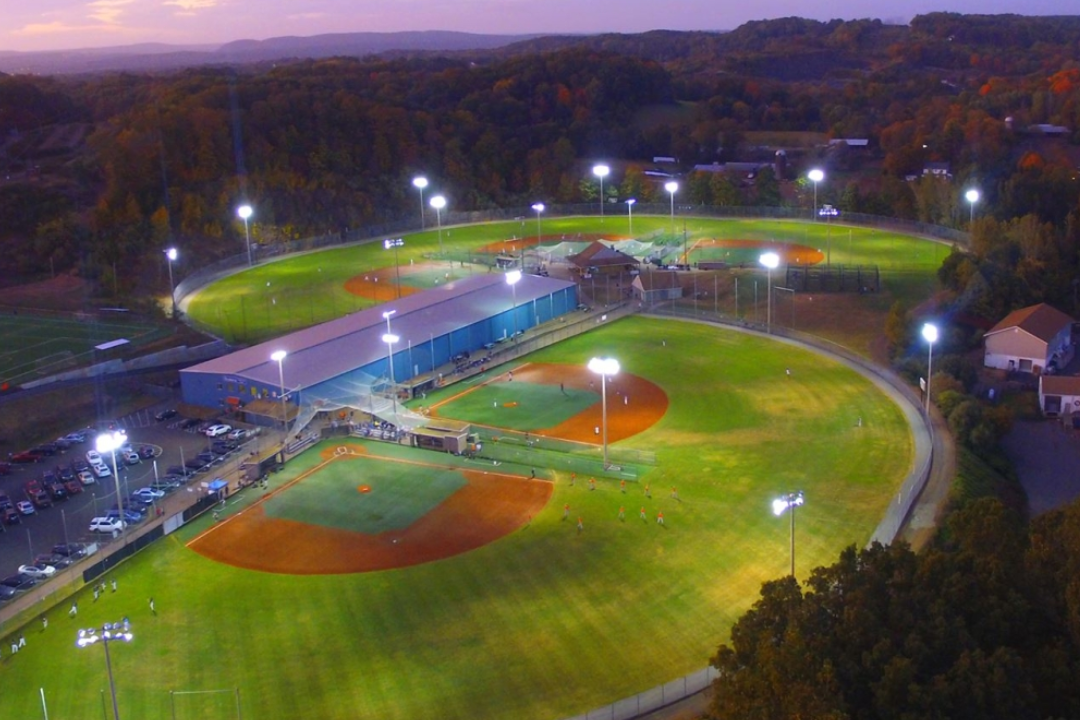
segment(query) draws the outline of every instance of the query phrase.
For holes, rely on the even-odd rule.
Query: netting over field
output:
[[[400,400],[395,400],[395,393],[401,394],[401,386],[391,384],[388,378],[371,376],[357,371],[346,378],[339,378],[319,385],[318,392],[301,391],[299,411],[290,432],[299,433],[320,413],[334,413],[344,411],[356,411],[370,415],[406,431],[425,425],[428,419],[407,409]]]

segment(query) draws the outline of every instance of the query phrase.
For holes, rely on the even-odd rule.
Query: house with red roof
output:
[[[1037,374],[1052,374],[1072,361],[1074,349],[1072,334],[1073,318],[1045,303],[1041,303],[1011,312],[984,334],[984,367]]]

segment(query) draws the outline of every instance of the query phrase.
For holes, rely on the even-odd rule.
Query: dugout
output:
[[[433,418],[426,427],[415,428],[411,433],[412,443],[414,447],[461,454],[468,450],[468,437],[471,432],[471,423],[443,418]]]

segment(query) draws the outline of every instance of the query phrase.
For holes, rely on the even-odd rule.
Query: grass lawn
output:
[[[375,301],[355,295],[344,289],[347,280],[383,272],[383,283],[393,281],[394,258],[379,243],[369,243],[283,258],[227,277],[205,288],[187,300],[187,315],[219,336],[238,342],[257,341],[373,306]],[[772,220],[717,219],[690,217],[685,219],[688,244],[700,238],[747,239],[773,243],[795,243],[817,248],[830,257],[833,263],[878,265],[883,274],[913,274],[925,284],[934,282],[934,274],[949,250],[946,245],[883,230],[844,226],[839,224]],[[441,246],[435,230],[404,236],[405,245],[398,251],[402,287],[427,288],[460,276],[488,272],[485,267],[448,261],[440,270],[415,266],[442,257],[466,258],[480,246],[504,240],[508,253],[518,239],[536,237],[536,222],[525,220],[443,228]],[[552,244],[593,233],[613,238],[631,238],[628,217],[615,216],[602,219],[595,217],[545,218],[540,225],[545,243]],[[672,236],[669,218],[636,214],[633,219],[634,238],[665,237],[681,245],[683,237]],[[701,258],[692,253],[691,260],[703,259],[712,251],[701,250]]]
[[[135,323],[124,321],[118,316],[115,321],[108,322],[97,319],[80,319],[73,316],[49,316],[35,315],[24,311],[20,314],[1,314],[0,320],[0,383],[19,383],[62,372],[86,362],[96,345],[122,338],[137,346],[164,336],[167,331],[162,327],[147,323]]]
[[[241,570],[211,562],[184,546],[207,522],[198,521],[150,547],[115,571],[120,590],[96,603],[83,595],[77,620],[67,618],[67,604],[50,611],[47,631],[35,620],[25,629],[28,647],[14,658],[4,651],[0,675],[7,716],[39,717],[43,687],[51,717],[96,717],[107,684],[102,648],[75,649],[75,629],[130,617],[137,639],[110,647],[122,717],[170,718],[170,691],[240,688],[243,716],[264,719],[559,718],[586,711],[702,667],[766,580],[782,576],[788,569],[788,520],[771,515],[769,504],[775,494],[801,488],[808,502],[799,512],[797,572],[800,577],[869,537],[911,463],[911,442],[900,411],[868,382],[837,363],[761,338],[690,323],[631,318],[546,349],[527,360],[581,364],[597,354],[618,357],[624,368],[663,387],[672,402],[660,424],[619,444],[655,451],[659,464],[648,473],[652,500],[635,484],[625,496],[614,480],[600,479],[596,492],[557,473],[551,503],[529,526],[483,548],[443,561],[385,572],[352,575],[299,577]],[[197,696],[183,696],[176,719],[228,717],[197,708]],[[317,464],[310,452],[295,461],[295,469]],[[571,505],[571,522],[561,520],[564,503]],[[206,704],[223,705],[221,696],[205,696]],[[617,520],[619,506],[626,506],[626,521]]]

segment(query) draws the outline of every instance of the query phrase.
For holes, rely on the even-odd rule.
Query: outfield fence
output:
[[[719,676],[719,672],[710,666],[698,671],[603,707],[592,710],[584,714],[571,717],[565,720],[630,720],[666,707],[702,692]]]

